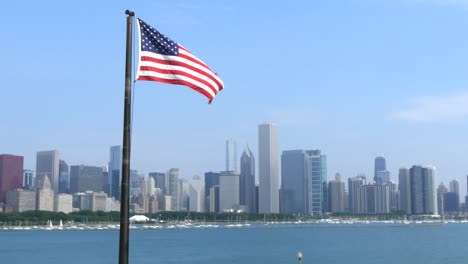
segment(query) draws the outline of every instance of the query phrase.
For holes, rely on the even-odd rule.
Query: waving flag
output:
[[[218,92],[223,89],[223,83],[213,71],[203,62],[197,58],[181,45],[173,41],[140,19],[137,19],[140,39],[139,63],[137,75],[137,80],[144,80],[161,82],[171,84],[185,85],[208,97],[210,103]]]

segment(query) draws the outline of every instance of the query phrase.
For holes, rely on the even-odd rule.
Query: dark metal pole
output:
[[[120,223],[119,259],[119,264],[128,264],[129,254],[129,178],[130,172],[131,128],[131,96],[132,68],[132,32],[134,12],[126,10],[125,14],[127,15],[126,48],[125,82],[124,120],[123,131],[123,148],[122,171],[121,194]]]

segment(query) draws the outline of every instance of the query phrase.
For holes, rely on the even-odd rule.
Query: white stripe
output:
[[[202,74],[201,74],[190,69],[182,66],[170,65],[163,64],[149,61],[141,61],[140,63],[140,67],[143,66],[147,66],[156,68],[164,70],[172,70],[181,71],[198,78],[202,79],[207,82],[213,87],[215,87],[216,91],[220,91],[218,85],[210,78],[206,76],[208,75]]]
[[[206,63],[199,59],[189,52],[185,50],[181,49],[179,49],[179,54],[181,53],[192,58],[192,59],[196,60],[205,65],[207,65]],[[213,77],[223,86],[224,86],[222,81],[216,74],[215,75],[212,70],[208,68],[208,70],[212,73],[213,73],[212,76]]]
[[[215,95],[215,94],[212,89],[208,86],[204,84],[192,79],[192,78],[185,76],[173,74],[163,74],[151,71],[142,71],[138,70],[138,76],[149,76],[170,80],[181,80],[189,82],[195,85],[209,93],[214,99]]]
[[[187,59],[176,56],[164,55],[157,54],[152,52],[145,51],[141,51],[140,53],[140,57],[143,56],[151,57],[156,59],[165,60],[176,61],[187,64],[201,70],[205,72],[217,80],[222,84],[224,83],[209,69],[202,65]]]
[[[137,17],[136,17],[138,33],[138,54],[141,54],[141,31],[140,26],[141,28],[140,21]],[[141,56],[138,56],[138,65],[137,69],[141,68],[140,67],[141,61]],[[139,76],[138,75],[138,71],[135,78],[135,80],[137,80]]]

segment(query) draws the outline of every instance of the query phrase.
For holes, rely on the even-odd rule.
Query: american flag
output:
[[[137,19],[140,38],[140,48],[139,63],[137,75],[137,80],[144,80],[161,82],[171,84],[185,85],[208,97],[210,103],[218,92],[223,89],[223,83],[213,71],[203,62],[197,58],[181,45],[173,41],[140,19]]]

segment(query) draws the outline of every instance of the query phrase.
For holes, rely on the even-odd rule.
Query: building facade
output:
[[[47,176],[51,185],[51,189],[52,189],[54,193],[59,193],[59,152],[56,150],[52,150],[50,151],[41,151],[37,152],[36,159],[36,187],[40,189],[43,188],[44,180]]]
[[[6,201],[6,196],[7,192],[16,189],[23,187],[23,172],[24,156],[18,156],[6,154],[2,154],[0,157],[0,203]]]
[[[276,124],[266,123],[258,126],[259,168],[259,213],[279,213],[279,159],[278,136],[278,128]]]

